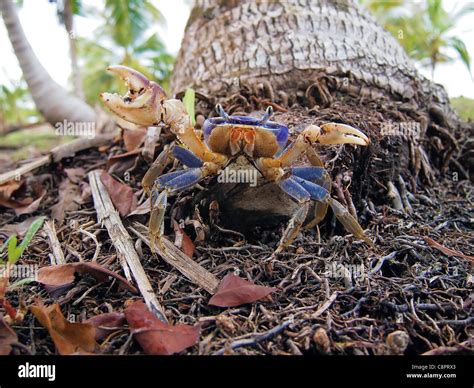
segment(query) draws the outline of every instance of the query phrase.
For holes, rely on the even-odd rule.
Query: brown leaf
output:
[[[146,136],[147,132],[148,131],[144,128],[140,128],[132,130],[130,129],[125,129],[123,135],[123,136],[125,147],[127,151],[131,151],[137,149],[143,142]]]
[[[190,237],[189,237],[175,220],[173,220],[173,225],[175,233],[175,245],[180,249],[181,249],[184,254],[191,258],[193,257],[195,250],[195,246],[193,242]]]
[[[9,325],[5,323],[2,316],[0,316],[0,355],[9,355],[12,349],[12,345],[18,342],[18,339],[16,334]]]
[[[128,170],[133,169],[141,152],[140,148],[128,152],[116,155],[109,157],[107,161],[107,165],[106,169],[109,174],[117,174],[115,175],[120,176]]]
[[[458,257],[474,262],[474,257],[472,256],[466,255],[456,250],[446,247],[432,239],[430,237],[424,236],[423,238],[428,245],[440,251],[449,256],[454,256]]]
[[[18,180],[11,180],[1,185],[0,186],[0,200],[3,199],[7,200],[11,198],[11,195],[21,187],[23,183],[23,181]]]
[[[45,286],[49,293],[70,285],[74,282],[76,272],[82,274],[89,274],[94,277],[97,281],[102,282],[107,281],[109,276],[116,278],[122,285],[133,293],[137,292],[136,288],[129,283],[126,279],[116,273],[105,268],[96,263],[90,262],[80,262],[76,263],[70,263],[51,266],[40,268],[37,275],[37,281]]]
[[[83,323],[89,323],[96,328],[96,333],[95,340],[99,341],[115,330],[117,330],[117,327],[122,327],[126,323],[125,314],[116,312],[109,313],[104,313],[90,318]]]
[[[174,326],[161,322],[154,314],[150,312],[145,304],[140,301],[136,301],[126,308],[125,315],[128,323],[136,339],[146,354],[155,355],[169,355],[180,352],[193,345],[199,340],[200,326],[178,325]]]
[[[107,162],[109,167],[119,160],[130,158],[130,157],[139,155],[141,153],[141,149],[136,149],[125,153],[114,155],[109,157]]]
[[[28,230],[30,226],[35,220],[39,218],[40,217],[31,217],[24,220],[24,221],[20,223],[10,224],[5,225],[0,228],[0,234],[5,234],[3,235],[9,236],[13,234],[15,234],[20,237],[24,236]]]
[[[81,182],[85,175],[85,170],[82,168],[65,168],[64,171],[71,182],[78,184]]]
[[[209,305],[221,307],[232,307],[253,302],[266,297],[271,293],[276,291],[276,288],[256,285],[250,282],[232,274],[227,274],[221,282],[217,291],[209,301]]]
[[[81,192],[79,186],[75,184],[68,178],[65,178],[61,183],[59,187],[59,199],[58,203],[51,207],[51,211],[52,217],[56,220],[61,224],[64,220],[65,216],[65,212],[72,211],[79,209],[81,201]]]
[[[35,194],[37,197],[34,201],[29,204],[25,206],[16,207],[14,210],[16,215],[19,216],[25,214],[30,214],[36,211],[47,192],[45,187],[43,185],[37,184],[35,187]]]
[[[7,207],[5,208],[15,209],[20,207],[28,205],[34,200],[30,198],[16,199],[11,199],[12,194],[19,190],[23,186],[24,181],[11,180],[1,185],[0,186],[0,206]]]
[[[121,183],[111,177],[108,173],[104,171],[101,175],[101,180],[108,192],[114,205],[122,217],[126,216],[136,208],[137,199],[136,198],[131,187],[127,185]]]
[[[96,330],[93,325],[86,323],[72,323],[65,319],[58,304],[54,304],[46,307],[40,299],[35,306],[29,308],[36,318],[49,332],[59,354],[62,355],[91,353],[95,351],[96,345],[95,338]]]
[[[150,211],[150,198],[148,197],[143,203],[137,206],[135,210],[128,215],[128,217],[130,216],[137,215],[141,215],[148,214]]]

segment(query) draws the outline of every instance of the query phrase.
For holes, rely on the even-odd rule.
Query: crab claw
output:
[[[122,97],[115,93],[102,93],[100,96],[108,108],[120,117],[132,123],[144,126],[150,126],[157,125],[161,120],[161,104],[166,98],[166,94],[162,88],[154,82],[147,79],[144,75],[137,71],[128,67],[119,65],[108,66],[107,71],[117,75],[123,79],[129,91]]]
[[[361,131],[348,125],[336,123],[328,123],[321,125],[321,127],[310,125],[304,132],[305,137],[311,142],[316,142],[322,144],[355,144],[365,146],[367,146],[370,142],[369,138]]]

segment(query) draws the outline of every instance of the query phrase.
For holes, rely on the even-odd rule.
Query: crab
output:
[[[353,144],[367,147],[370,139],[360,130],[341,123],[327,123],[320,126],[310,124],[299,134],[294,142],[289,142],[289,130],[286,125],[270,120],[273,110],[269,107],[261,118],[228,115],[220,104],[216,107],[219,117],[206,119],[202,128],[202,136],[195,130],[182,102],[176,99],[168,99],[162,88],[137,71],[123,66],[109,66],[108,71],[121,77],[129,89],[126,95],[103,93],[100,97],[111,111],[129,122],[147,127],[162,124],[167,125],[181,143],[170,151],[173,157],[180,161],[186,168],[161,175],[162,167],[155,161],[142,180],[143,189],[151,196],[151,208],[149,224],[150,246],[154,252],[157,243],[163,249],[161,242],[164,234],[164,219],[169,196],[193,187],[208,177],[217,175],[240,158],[245,158],[260,173],[264,180],[275,184],[300,205],[291,217],[273,254],[279,254],[294,241],[303,226],[313,227],[324,218],[329,206],[348,232],[372,245],[356,218],[339,202],[330,196],[331,180],[315,150],[314,145]],[[302,155],[306,155],[309,166],[293,166]]]

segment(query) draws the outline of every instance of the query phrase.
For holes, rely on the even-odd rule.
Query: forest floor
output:
[[[116,206],[123,207],[122,221],[132,240],[146,274],[170,324],[183,324],[201,328],[198,339],[180,354],[473,354],[473,315],[474,195],[472,181],[453,179],[448,173],[431,187],[425,187],[411,197],[412,212],[400,212],[386,204],[374,202],[374,208],[362,212],[361,222],[375,246],[371,247],[335,228],[332,213],[320,228],[305,231],[269,265],[267,261],[277,243],[283,228],[257,229],[243,236],[219,225],[209,226],[209,218],[205,211],[201,217],[192,207],[192,199],[201,188],[188,191],[175,200],[166,218],[166,235],[191,256],[195,262],[221,281],[229,273],[261,286],[274,287],[269,297],[227,308],[208,304],[212,295],[155,254],[134,232],[139,224],[147,225],[149,213],[140,183],[147,166],[140,153],[126,148],[123,139],[117,139],[112,145],[84,151],[27,175],[13,198],[17,203],[0,212],[0,242],[15,232],[21,238],[34,218],[45,215],[56,220],[57,237],[67,263],[94,262],[112,272],[124,276],[122,261],[106,228],[98,221],[87,173],[102,168],[121,180],[107,187]],[[67,354],[54,337],[54,317],[43,306],[57,304],[68,322],[84,322],[98,316],[103,317],[91,322],[97,344],[91,352],[77,333],[70,341],[79,353],[123,354],[142,354],[148,347],[131,335],[130,321],[123,314],[135,300],[142,300],[125,279],[96,276],[93,271],[80,271],[78,266],[75,277],[69,279],[70,272],[59,270],[48,278],[54,285],[34,281],[17,286],[6,293],[6,299],[26,315],[10,323],[17,339],[9,341],[14,354]],[[18,264],[48,267],[52,264],[51,240],[43,231],[37,234]],[[0,322],[0,351],[5,345],[5,323]],[[169,214],[179,223],[181,218],[188,220],[172,231]],[[57,287],[58,279],[69,278],[65,287]],[[49,314],[50,323],[36,318]],[[12,169],[6,161],[0,172]],[[24,214],[15,213],[21,207]],[[78,334],[83,328],[75,326]]]

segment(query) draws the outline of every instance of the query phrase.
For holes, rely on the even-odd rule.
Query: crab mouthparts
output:
[[[255,144],[255,139],[256,135],[254,130],[250,128],[238,127],[233,127],[231,131],[230,144],[232,155],[236,154],[242,150],[247,154],[251,156],[253,152]]]

